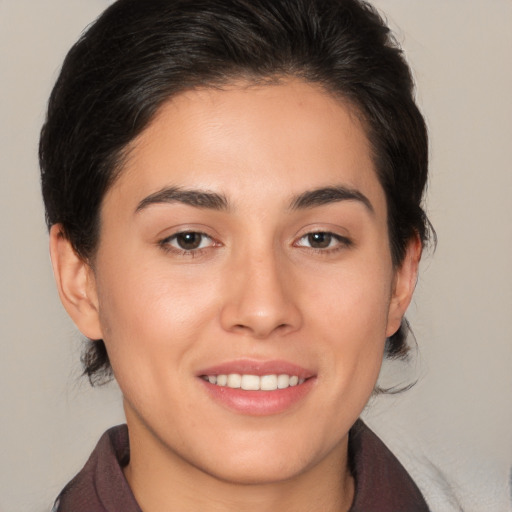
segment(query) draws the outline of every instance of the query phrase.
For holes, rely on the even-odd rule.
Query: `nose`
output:
[[[265,339],[275,335],[286,335],[299,329],[302,324],[302,315],[297,303],[297,296],[293,280],[287,271],[285,262],[279,263],[278,259],[270,250],[265,253],[248,257],[241,257],[238,263],[230,267],[228,291],[226,298],[223,303],[221,314],[221,323],[223,328],[228,331],[252,336],[256,339]]]

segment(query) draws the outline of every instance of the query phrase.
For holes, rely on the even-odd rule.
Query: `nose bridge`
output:
[[[222,324],[226,330],[246,333],[261,339],[267,337],[277,331],[284,334],[297,329],[301,322],[301,315],[293,296],[292,289],[292,280],[287,278],[288,273],[286,259],[274,246],[260,244],[257,248],[253,244],[238,254],[233,263],[229,278],[231,282],[230,290],[223,305],[222,316]]]

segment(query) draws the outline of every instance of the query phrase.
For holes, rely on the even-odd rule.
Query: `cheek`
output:
[[[212,321],[215,310],[215,284],[198,276],[194,278],[170,272],[164,264],[160,269],[157,265],[142,266],[126,261],[99,276],[100,287],[98,295],[100,307],[100,317],[106,345],[117,380],[122,383],[126,374],[133,374],[133,370],[137,368],[139,385],[144,382],[159,378],[159,369],[162,361],[175,361],[179,365],[184,359],[188,350],[200,336],[208,323]]]
[[[310,323],[315,326],[316,334],[321,336],[325,356],[323,360],[326,370],[332,374],[345,399],[352,392],[355,400],[365,402],[375,383],[381,366],[385,344],[392,282],[392,277],[386,266],[373,265],[335,273],[323,281],[323,292],[318,286],[310,288]]]
[[[321,320],[325,319],[326,327],[336,327],[335,331],[348,341],[352,339],[359,345],[362,337],[370,340],[379,332],[384,339],[391,295],[393,277],[391,267],[377,258],[372,258],[373,261],[356,260],[351,264],[344,267],[333,269],[329,272],[317,273],[314,279],[310,280],[304,279],[301,286],[306,291],[304,295],[313,316]],[[373,331],[374,336],[368,336]],[[347,335],[352,332],[352,336]]]

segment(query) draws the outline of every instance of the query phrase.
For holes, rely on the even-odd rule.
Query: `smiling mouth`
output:
[[[303,384],[306,379],[300,378],[296,375],[280,374],[271,374],[262,376],[247,374],[234,374],[204,375],[200,377],[211,384],[222,387],[227,387],[233,389],[240,389],[250,391],[271,391],[285,389]]]

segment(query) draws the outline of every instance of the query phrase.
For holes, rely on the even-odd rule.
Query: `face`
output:
[[[385,195],[377,179],[364,130],[351,108],[315,86],[292,80],[279,85],[253,86],[238,84],[219,90],[208,89],[186,92],[169,101],[133,145],[120,176],[103,200],[99,248],[87,279],[87,295],[91,305],[87,321],[75,318],[85,335],[104,338],[115,374],[125,398],[125,408],[131,433],[150,451],[157,445],[159,453],[222,479],[241,482],[268,482],[288,479],[346,454],[348,431],[358,417],[374,388],[382,360],[385,338],[395,332],[412,293],[414,267],[393,268],[388,239]]]

